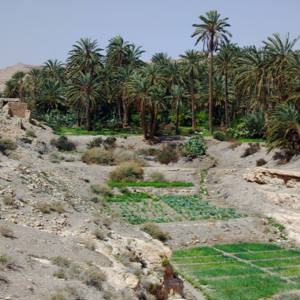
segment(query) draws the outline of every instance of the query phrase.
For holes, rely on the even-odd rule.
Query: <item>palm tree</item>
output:
[[[65,91],[64,89],[59,82],[49,78],[44,83],[41,88],[41,91],[35,101],[36,106],[39,107],[43,108],[43,110],[48,112],[52,109],[54,108],[58,109],[60,107],[65,106]]]
[[[224,40],[221,45],[221,47],[220,51],[216,57],[216,68],[217,72],[224,76],[225,92],[225,119],[226,127],[229,128],[230,126],[229,110],[228,91],[228,78],[231,71],[236,68],[235,61],[235,54],[237,49],[236,44],[229,43],[225,43]]]
[[[3,96],[9,98],[17,98],[19,94],[17,88],[13,79],[11,79],[5,82],[5,86],[3,92]]]
[[[227,22],[228,18],[223,19],[219,19],[221,15],[216,12],[218,11],[210,11],[206,13],[206,16],[200,15],[199,17],[203,23],[201,24],[192,24],[196,28],[191,37],[198,36],[197,40],[195,44],[196,46],[200,40],[202,41],[204,46],[208,49],[210,56],[210,63],[209,86],[209,121],[210,133],[213,134],[212,105],[213,107],[213,84],[212,80],[213,76],[213,53],[217,50],[219,43],[223,40],[228,41],[227,35],[231,37],[231,33],[224,29],[230,26]]]
[[[266,120],[268,120],[268,111],[269,107],[267,99],[268,92],[270,84],[268,73],[268,67],[267,63],[268,57],[266,51],[261,50],[253,46],[252,48],[244,52],[242,56],[237,61],[238,65],[236,78],[236,83],[239,88],[245,93],[252,93],[251,100],[263,106],[264,111]]]
[[[24,81],[26,74],[27,73],[20,71],[18,71],[12,75],[12,79],[15,86],[15,89],[18,93],[18,97],[20,97],[21,101],[24,101],[25,95],[25,88]]]
[[[176,85],[172,87],[172,98],[175,103],[176,115],[176,134],[179,134],[179,114],[180,106],[184,105],[183,104],[182,100],[188,96],[183,86]]]
[[[129,45],[128,41],[124,41],[124,40],[121,36],[117,36],[109,40],[109,44],[107,47],[107,60],[109,64],[115,67],[122,67],[123,64],[128,50]]]
[[[50,59],[45,62],[44,61],[44,65],[43,69],[45,73],[46,78],[51,78],[59,81],[62,83],[64,83],[64,71],[63,64],[62,62],[57,60],[58,59],[52,60],[50,60]]]
[[[69,56],[67,60],[67,69],[69,73],[69,77],[73,76],[80,72],[84,74],[89,73],[93,74],[97,66],[102,65],[101,60],[103,56],[99,53],[104,49],[98,48],[96,39],[92,42],[90,38],[82,38],[76,42],[78,44],[73,45],[74,49],[69,52]]]
[[[270,117],[267,123],[269,130],[266,132],[268,152],[276,148],[281,149],[294,155],[298,155],[300,152],[300,116],[295,104],[291,103],[284,103],[275,107],[275,109],[270,113]]]
[[[198,51],[192,50],[187,50],[184,55],[180,55],[180,56],[183,60],[181,62],[182,68],[182,72],[188,76],[190,81],[190,90],[191,100],[192,122],[192,126],[194,130],[196,128],[195,113],[195,106],[194,87],[194,83],[195,77],[200,76],[201,71],[200,64],[203,58],[199,53]]]
[[[69,99],[71,105],[82,109],[86,118],[86,130],[92,130],[92,112],[96,110],[99,101],[101,97],[100,93],[101,89],[101,83],[99,78],[92,75],[91,70],[85,74],[81,71],[79,74],[69,86],[67,95]]]
[[[133,99],[135,106],[138,111],[140,116],[141,126],[143,130],[145,140],[149,139],[148,133],[148,129],[146,119],[146,109],[149,104],[151,100],[150,91],[150,84],[148,80],[140,74],[134,73],[131,77],[130,84],[129,82],[128,88],[130,93],[130,97]]]
[[[281,38],[279,34],[273,34],[273,37],[268,37],[268,41],[263,41],[264,45],[269,57],[269,61],[268,65],[269,67],[269,71],[274,80],[277,84],[280,94],[280,98],[282,104],[285,99],[285,93],[284,84],[285,78],[284,78],[287,67],[288,69],[288,64],[291,59],[292,49],[295,44],[298,40],[300,36],[290,41],[288,33],[287,36]]]

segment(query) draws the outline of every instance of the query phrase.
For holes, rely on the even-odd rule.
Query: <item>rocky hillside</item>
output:
[[[11,79],[12,75],[18,71],[27,72],[34,68],[40,68],[40,66],[28,65],[20,62],[12,66],[0,70],[0,91],[4,91],[3,90],[5,86],[5,82]]]
[[[57,152],[47,141],[52,134],[49,128],[39,127],[23,121],[22,125],[13,118],[9,120],[0,120],[0,124],[2,137],[9,137],[17,142],[18,148],[8,155],[1,155],[0,182],[0,299],[121,299],[180,299],[184,298],[183,283],[168,264],[172,252],[159,241],[152,239],[149,235],[122,221],[118,215],[111,215],[103,202],[91,201],[90,183],[103,178],[106,173],[103,168],[84,164],[80,160],[81,154],[66,154],[64,161],[58,163],[50,153]],[[23,142],[28,130],[34,131],[36,136],[30,136],[31,143]]]

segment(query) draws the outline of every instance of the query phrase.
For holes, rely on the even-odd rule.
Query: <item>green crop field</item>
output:
[[[172,261],[179,274],[202,291],[208,300],[257,300],[261,298],[267,298],[284,291],[300,289],[300,251],[285,249],[273,244],[240,243],[242,244],[219,245],[212,247],[199,247],[174,251]]]
[[[166,196],[154,196],[144,192],[136,193],[127,192],[120,195],[107,196],[106,199],[109,204],[109,210],[116,212],[130,223],[134,225],[141,224],[147,222],[153,222],[158,223],[179,221],[190,220],[188,221],[203,219],[226,219],[242,217],[246,216],[246,214],[236,212],[234,208],[219,208],[202,199],[201,195],[183,196],[170,195]]]

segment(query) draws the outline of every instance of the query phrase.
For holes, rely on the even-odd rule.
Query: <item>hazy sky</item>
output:
[[[195,48],[202,49],[203,45],[194,46],[196,38],[190,38],[194,30],[192,23],[203,23],[198,17],[211,10],[217,10],[223,18],[228,17],[228,23],[232,25],[228,30],[233,34],[232,41],[240,46],[251,45],[261,46],[263,40],[275,33],[285,34],[289,32],[292,39],[300,35],[300,0],[216,0],[212,1],[202,0],[0,0],[0,9],[1,13],[0,22],[1,26],[0,35],[0,69],[13,65],[19,62],[36,65],[42,64],[48,59],[58,59],[64,63],[72,46],[81,38],[87,37],[97,40],[100,48],[106,48],[109,39],[120,34],[125,40],[140,46],[146,51],[141,58],[147,62],[155,52],[167,52],[172,58],[176,58],[187,50]],[[295,46],[300,49],[300,41]]]

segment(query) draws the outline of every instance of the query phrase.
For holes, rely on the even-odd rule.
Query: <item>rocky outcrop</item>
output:
[[[300,187],[300,172],[296,172],[281,170],[274,169],[258,168],[251,169],[253,170],[247,169],[247,174],[244,174],[244,178],[248,181],[251,182],[255,182],[259,184],[266,184],[276,186],[280,186],[290,188],[296,188]]]

